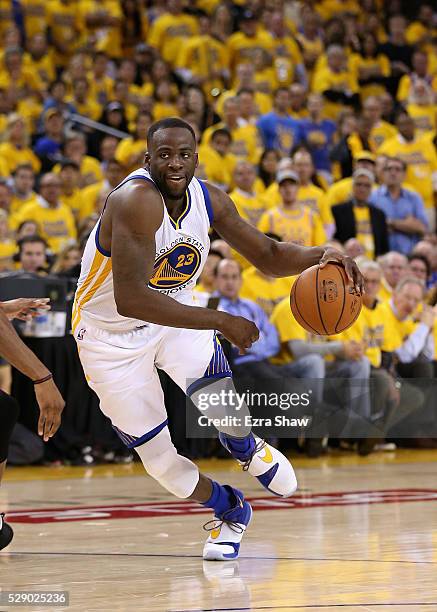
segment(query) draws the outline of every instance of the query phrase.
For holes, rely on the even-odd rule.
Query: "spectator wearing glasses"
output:
[[[415,245],[428,230],[428,221],[422,199],[418,193],[403,187],[407,168],[406,164],[402,159],[394,157],[387,159],[383,172],[383,184],[374,190],[370,198],[370,202],[385,213],[389,232],[389,244],[390,250],[397,251],[406,255],[411,252]]]

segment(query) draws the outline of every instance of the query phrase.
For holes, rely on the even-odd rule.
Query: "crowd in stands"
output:
[[[193,127],[198,141],[199,163],[195,174],[228,192],[241,216],[271,237],[308,246],[329,244],[355,258],[364,274],[366,291],[362,313],[354,326],[336,338],[311,337],[292,318],[287,302],[293,279],[270,278],[255,269],[213,233],[211,252],[197,288],[201,294],[220,298],[219,308],[252,319],[260,327],[261,338],[244,357],[233,355],[233,367],[238,374],[308,378],[345,377],[362,381],[373,380],[377,392],[355,408],[366,419],[391,418],[391,437],[396,438],[396,423],[411,418],[416,430],[414,444],[437,447],[437,436],[426,435],[437,414],[423,409],[425,396],[410,380],[435,378],[437,342],[437,152],[437,14],[432,3],[397,0],[185,0],[19,0],[15,3],[0,0],[0,275],[21,272],[77,277],[82,250],[111,190],[144,160],[147,130],[153,121],[172,116],[181,117]],[[309,454],[319,454],[326,445],[326,436],[307,445]],[[365,454],[375,446],[364,442],[359,448]],[[407,407],[418,409],[422,416],[414,419]],[[352,383],[347,402],[354,402]]]

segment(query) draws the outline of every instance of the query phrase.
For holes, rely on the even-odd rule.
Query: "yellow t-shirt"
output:
[[[435,130],[437,127],[437,104],[425,105],[410,104],[406,106],[408,114],[413,118],[416,128],[418,136],[422,136],[426,133]]]
[[[98,182],[103,180],[103,173],[99,162],[96,158],[86,155],[82,159],[80,166],[80,170],[81,180],[84,186],[87,185]],[[56,164],[53,169],[53,172],[58,173],[61,168],[59,164]]]
[[[250,222],[254,226],[256,227],[261,217],[267,209],[272,207],[265,200],[255,194],[250,194],[237,188],[229,194],[235,205],[240,216]]]
[[[356,238],[364,248],[366,257],[373,260],[374,254],[374,247],[375,249],[374,241],[370,219],[370,212],[368,206],[354,206],[353,209],[356,226]]]
[[[352,71],[344,71],[337,73],[332,72],[328,66],[315,70],[312,87],[313,92],[318,93],[322,93],[327,90],[334,89],[341,91],[348,91],[356,94],[359,90],[358,83],[354,74]],[[340,103],[325,100],[324,105],[324,117],[329,119],[336,120],[339,114],[345,107]]]
[[[105,200],[112,188],[107,181],[102,181],[90,185],[82,189],[81,196],[82,203],[79,213],[79,222],[102,209]]]
[[[110,77],[106,75],[101,79],[97,80],[94,74],[90,70],[87,74],[87,78],[89,85],[89,94],[92,99],[99,104],[103,106],[112,98],[113,92],[114,80]]]
[[[378,151],[378,154],[384,154],[393,157],[399,157],[407,164],[406,181],[421,195],[426,207],[431,208],[434,206],[432,174],[437,172],[437,155],[433,143],[424,137],[415,139],[413,142],[408,142],[398,135],[384,143]]]
[[[350,199],[352,195],[353,180],[351,177],[347,177],[333,184],[328,190],[326,194],[326,203],[331,209],[334,205],[342,203]]]
[[[242,286],[239,294],[243,298],[249,299],[257,303],[266,313],[269,317],[273,312],[275,306],[285,298],[289,299],[290,290],[295,278],[296,277],[279,278],[267,277],[259,272],[255,267],[251,266],[242,272]]]
[[[244,125],[236,128],[230,131],[232,138],[230,149],[231,153],[238,158],[254,164],[258,163],[262,150],[261,142],[257,128],[253,125]],[[203,134],[202,139],[202,144],[209,145],[213,133],[218,129],[224,128],[229,129],[222,121],[206,129]]]
[[[37,194],[32,191],[29,196],[25,199],[18,198],[15,194],[12,198],[10,206],[10,215],[13,215],[17,213],[25,206],[31,203],[37,203]]]
[[[55,66],[53,60],[53,55],[50,51],[39,60],[31,58],[30,65],[30,70],[40,78],[46,85],[55,80],[56,75]]]
[[[377,295],[378,300],[382,302],[385,302],[390,300],[392,296],[392,290],[384,278],[382,278],[380,289]]]
[[[68,240],[77,238],[77,234],[73,214],[67,206],[61,204],[55,209],[50,208],[37,202],[36,204],[30,204],[23,208],[11,221],[16,227],[22,222],[26,220],[33,220],[39,225],[41,236],[46,240],[53,253],[57,254]]]
[[[229,66],[229,51],[223,43],[208,35],[198,35],[183,40],[181,48],[176,61],[178,68],[188,69],[194,75],[204,80],[202,86],[206,95],[210,98],[210,93],[212,89],[216,88],[220,90],[223,89],[223,82],[221,78],[211,78],[211,74],[212,70],[226,70]]]
[[[397,93],[397,100],[400,102],[405,102],[409,97],[412,91],[412,77],[408,74],[404,74],[406,75],[402,76],[399,82]],[[437,75],[431,80],[431,87],[434,92],[437,93]]]
[[[284,241],[289,241],[304,246],[314,246],[326,243],[326,236],[320,216],[312,211],[309,207],[294,205],[292,209],[286,209],[282,206],[276,207],[263,214],[258,224],[258,229],[264,233],[268,232],[276,234]]]
[[[277,328],[281,346],[280,351],[277,356],[271,359],[272,363],[280,365],[291,362],[294,358],[288,346],[288,342],[292,340],[300,340],[309,341],[309,335],[306,331],[295,319],[291,311],[289,298],[288,296],[276,305],[271,316],[270,321]]]
[[[100,104],[95,101],[91,96],[85,103],[78,103],[73,97],[68,100],[75,108],[77,113],[85,117],[87,117],[95,121],[99,120],[102,114],[102,108]]]
[[[41,33],[45,33],[47,25],[47,20],[46,11],[48,3],[44,0],[21,0],[21,4],[23,9],[25,30],[27,39],[31,39],[36,34]]]
[[[4,241],[0,241],[0,272],[14,269],[14,264],[12,258],[17,250],[17,246],[15,242],[8,240]]]
[[[332,225],[334,221],[331,210],[327,203],[326,196],[322,189],[312,184],[310,184],[305,186],[301,185],[298,190],[297,197],[297,202],[302,206],[307,206],[320,216],[322,223],[326,226]]]
[[[117,58],[122,58],[122,41],[121,22],[123,15],[120,0],[79,0],[78,5],[79,17],[83,25],[85,38],[89,40],[90,36],[95,36],[96,40],[96,49],[107,53],[110,57]],[[108,14],[107,15],[118,20],[118,22],[111,26],[100,27],[86,26],[86,15],[104,11]]]
[[[384,339],[381,348],[383,351],[392,352],[400,348],[403,343],[414,330],[418,326],[410,317],[402,321],[397,318],[391,306],[390,302],[384,302],[381,306],[380,312],[384,322]]]
[[[83,39],[84,26],[79,13],[77,2],[65,4],[60,0],[51,0],[47,5],[47,25],[50,29],[52,40],[68,45],[68,53],[64,55],[54,51],[54,60],[56,65],[65,66],[69,58],[82,43]]]
[[[211,147],[208,145],[201,145],[199,148],[199,164],[196,170],[196,177],[202,179],[210,181],[226,191],[230,190],[232,186],[232,176],[238,159],[233,155],[229,153],[223,157]]]
[[[233,71],[239,63],[253,63],[257,52],[260,49],[271,52],[273,45],[272,37],[266,32],[260,29],[259,30],[254,37],[249,37],[242,32],[237,32],[233,34],[228,38],[227,45],[229,51],[231,68]]]
[[[125,168],[127,173],[129,173],[144,163],[144,156],[147,149],[147,142],[144,140],[134,140],[131,136],[120,141],[115,152],[115,157]]]
[[[76,187],[71,195],[62,194],[60,198],[60,202],[68,208],[70,209],[73,214],[75,219],[79,219],[80,213],[82,206],[82,190]]]
[[[386,55],[382,54],[379,54],[375,57],[367,58],[357,54],[353,54],[350,59],[350,68],[354,71],[357,81],[360,77],[360,69],[379,68],[383,77],[389,77],[391,72],[390,62]],[[383,84],[375,83],[370,83],[365,85],[360,85],[360,96],[362,101],[363,101],[370,96],[378,96],[383,94],[387,91]]]
[[[384,343],[385,331],[385,322],[382,307],[382,302],[378,302],[373,310],[363,305],[362,309],[358,318],[352,326],[337,336],[340,341],[348,341],[365,342],[366,346],[365,355],[369,360],[372,366],[376,368],[380,367],[381,363],[381,348]]]
[[[162,58],[172,66],[176,65],[177,59],[185,39],[198,34],[198,25],[195,18],[186,14],[173,15],[165,13],[157,18],[152,25],[148,37],[148,43],[159,51]]]
[[[4,142],[0,144],[0,158],[2,158],[4,167],[7,171],[8,175],[10,175],[14,172],[18,165],[29,163],[32,167],[35,173],[39,173],[41,167],[41,163],[39,159],[30,148],[26,147],[22,149],[18,149],[11,142]]]
[[[395,127],[389,123],[385,121],[381,120],[376,124],[372,127],[369,139],[375,151],[386,141],[393,137],[397,135],[397,131]]]

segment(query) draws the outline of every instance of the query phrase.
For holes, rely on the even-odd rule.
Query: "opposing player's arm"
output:
[[[155,258],[155,234],[163,220],[163,207],[160,195],[152,186],[132,182],[129,186],[110,196],[116,199],[112,208],[112,229],[111,250],[114,294],[118,312],[123,316],[170,327],[194,329],[213,329],[221,331],[231,342],[241,349],[249,348],[258,337],[258,330],[253,323],[240,317],[234,317],[223,312],[181,304],[170,297],[148,287],[148,283],[153,274]]]
[[[0,355],[19,371],[34,381],[46,378],[51,374],[47,368],[23,342],[13,328],[2,306],[0,306]],[[64,401],[52,379],[51,378],[35,386],[35,392],[40,411],[40,417],[38,423],[38,433],[47,441],[58,430],[61,420],[61,413],[64,407]]]
[[[340,263],[344,266],[353,285],[361,293],[363,285],[362,277],[354,261],[334,249],[321,247],[305,247],[289,242],[278,242],[269,238],[242,218],[238,213],[230,197],[225,193],[213,185],[208,184],[208,189],[210,193],[214,217],[213,226],[220,236],[257,268],[262,272],[272,277],[284,277],[298,274],[309,267],[316,264],[326,265],[329,261]]]

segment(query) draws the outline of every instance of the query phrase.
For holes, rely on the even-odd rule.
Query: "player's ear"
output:
[[[148,167],[149,169],[150,165],[150,155],[148,151],[146,151],[144,161],[144,165]]]
[[[198,153],[193,154],[195,155],[195,170],[198,167],[199,163],[199,158]]]

